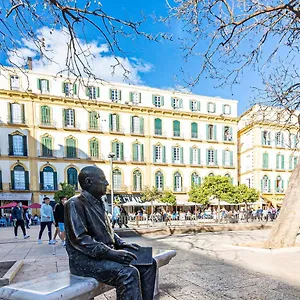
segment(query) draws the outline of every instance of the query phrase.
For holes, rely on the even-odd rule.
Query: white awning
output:
[[[0,200],[7,201],[31,201],[32,199],[32,193],[0,193]]]

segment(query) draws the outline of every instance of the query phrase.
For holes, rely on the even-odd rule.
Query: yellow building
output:
[[[297,164],[299,155],[298,133],[297,129],[294,125],[299,121],[296,115],[292,116],[278,109],[263,106],[255,105],[241,116],[239,121],[238,136],[238,160],[239,182],[248,186],[253,187],[259,190],[264,200],[270,204],[276,205],[280,205],[286,191],[291,173]]]
[[[187,200],[187,194],[192,184],[199,184],[205,176],[217,174],[231,177],[233,182],[237,185],[237,101],[176,92],[132,85],[94,82],[90,80],[83,83],[71,78],[42,74],[29,70],[9,69],[1,72],[0,89],[0,119],[1,155],[0,168],[1,172],[0,201],[27,199],[25,203],[40,202],[45,194],[52,198],[60,183],[65,181],[73,185],[78,189],[77,174],[82,167],[95,164],[103,169],[106,175],[110,177],[110,162],[108,156],[110,152],[115,152],[113,177],[115,193],[124,198],[138,197],[145,186],[155,186],[160,189],[171,189],[176,195],[179,203]]]

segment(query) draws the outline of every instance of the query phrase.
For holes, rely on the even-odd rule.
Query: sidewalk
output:
[[[162,293],[159,299],[166,300],[176,299],[181,300],[200,299],[253,299],[292,300],[300,299],[300,250],[294,248],[295,252],[286,252],[272,253],[244,247],[238,247],[233,244],[264,241],[270,230],[256,230],[252,231],[218,232],[194,234],[185,234],[168,236],[138,237],[130,237],[128,241],[163,249],[177,249],[177,255],[168,266],[161,269],[160,280]],[[36,240],[39,227],[34,226],[28,232],[32,237],[27,240],[19,239],[14,241],[12,228],[0,228],[0,259],[25,259],[25,263],[15,278],[14,282],[28,280],[68,269],[68,258],[64,247],[59,243],[54,246],[50,246],[45,241],[42,245],[38,245]],[[97,300],[116,299],[113,291],[97,297]]]

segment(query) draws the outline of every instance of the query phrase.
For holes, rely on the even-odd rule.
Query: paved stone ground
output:
[[[142,245],[150,245],[156,248],[169,249],[177,249],[177,255],[168,266],[161,269],[160,276],[160,287],[162,292],[159,299],[165,300],[174,299],[182,300],[197,299],[242,299],[273,300],[300,299],[300,250],[296,249],[292,252],[279,251],[278,253],[234,246],[239,243],[257,243],[264,240],[269,233],[268,229],[255,231],[243,231],[193,234],[170,236],[140,237],[128,238],[129,241],[136,242]],[[38,245],[36,241],[38,227],[32,227],[29,231],[31,238],[27,240],[20,239],[16,240],[12,239],[12,228],[0,228],[0,260],[25,259],[25,263],[15,278],[14,282],[29,280],[52,273],[68,269],[68,262],[66,252],[62,245],[49,246],[45,240],[42,245]],[[96,298],[102,300],[106,299],[115,300],[115,293],[112,291]]]

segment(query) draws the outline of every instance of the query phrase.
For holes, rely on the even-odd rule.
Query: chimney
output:
[[[27,64],[28,70],[32,70],[32,57],[28,57],[27,60]]]

